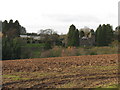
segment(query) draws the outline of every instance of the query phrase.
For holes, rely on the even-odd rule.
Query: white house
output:
[[[35,40],[40,40],[42,38],[40,36],[36,36],[26,35],[20,35],[21,38],[33,38]]]

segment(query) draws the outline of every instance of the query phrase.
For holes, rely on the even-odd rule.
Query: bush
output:
[[[3,43],[2,41],[2,60],[7,60],[16,59],[20,59],[21,53],[21,44],[20,40],[21,42],[20,38],[16,38],[10,39],[5,37],[3,38],[2,39]]]
[[[42,58],[46,58],[51,56],[51,52],[49,50],[47,51],[42,52],[40,57]]]
[[[60,57],[61,56],[62,48],[58,47],[53,47],[55,48],[42,52],[40,57]]]
[[[59,57],[70,56],[74,56],[87,55],[91,55],[106,54],[113,54],[117,53],[117,49],[118,51],[117,47],[90,47],[84,48],[80,47],[76,48],[77,47],[71,47],[65,48],[56,46],[51,49],[47,50],[49,49],[45,50],[41,48],[43,46],[42,44],[41,47],[40,46],[40,44],[36,45],[38,44],[31,44],[29,48],[27,47],[24,49],[22,50],[26,50],[22,52],[24,53],[22,53],[24,57],[39,58],[39,57],[43,58],[52,57]],[[28,44],[27,46],[29,46]]]
[[[61,56],[62,48],[58,47],[54,47],[54,48],[50,50],[51,54],[51,57],[60,57]]]
[[[98,54],[116,54],[117,52],[117,47],[93,47],[91,50],[91,52],[96,52]]]
[[[50,49],[52,48],[50,43],[45,43],[45,45],[44,49],[47,49],[45,50]]]
[[[95,52],[91,52],[90,55],[97,55],[97,53]]]
[[[61,56],[79,56],[80,54],[78,51],[78,49],[74,47],[69,47],[67,48],[62,50],[62,52]]]
[[[118,43],[119,44],[118,40],[113,41],[110,45],[109,43],[109,46],[114,47],[118,47]]]
[[[21,55],[21,59],[32,58],[40,58],[40,53],[44,50],[45,44],[44,43],[38,44],[33,44],[29,43],[31,44],[24,44],[26,45],[22,46],[21,51],[22,52]]]
[[[32,58],[32,52],[30,48],[28,47],[22,47],[21,50],[22,54],[21,52],[21,59],[25,59]]]

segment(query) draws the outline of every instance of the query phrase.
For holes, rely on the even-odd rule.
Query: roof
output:
[[[84,37],[81,38],[83,39],[88,39],[88,38],[84,36]]]

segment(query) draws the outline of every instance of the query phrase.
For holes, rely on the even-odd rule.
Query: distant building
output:
[[[20,35],[21,38],[31,38],[35,40],[40,40],[41,39],[40,36],[27,35]]]
[[[27,38],[31,36],[25,35],[20,35],[21,38]]]
[[[90,36],[92,37],[84,37],[80,38],[80,42],[79,45],[82,46],[93,46],[95,43],[95,35]]]

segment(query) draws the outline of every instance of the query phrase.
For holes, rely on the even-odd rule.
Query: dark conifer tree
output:
[[[83,32],[81,29],[80,34],[80,38],[83,38],[81,37],[85,36],[84,30]]]
[[[79,31],[80,30],[76,29],[75,34],[75,46],[79,46]]]
[[[107,25],[103,24],[102,27],[100,24],[96,31],[96,37],[95,35],[96,39],[96,42],[98,46],[107,46],[112,42],[113,38],[113,32],[112,25],[111,27],[108,23]]]
[[[67,40],[68,46],[75,46],[75,33],[76,27],[72,24],[69,29],[69,31],[67,35],[68,35]]]
[[[69,29],[69,31],[67,35],[68,35],[67,40],[68,46],[79,46],[79,32],[77,28],[76,30],[76,27],[72,24]]]

